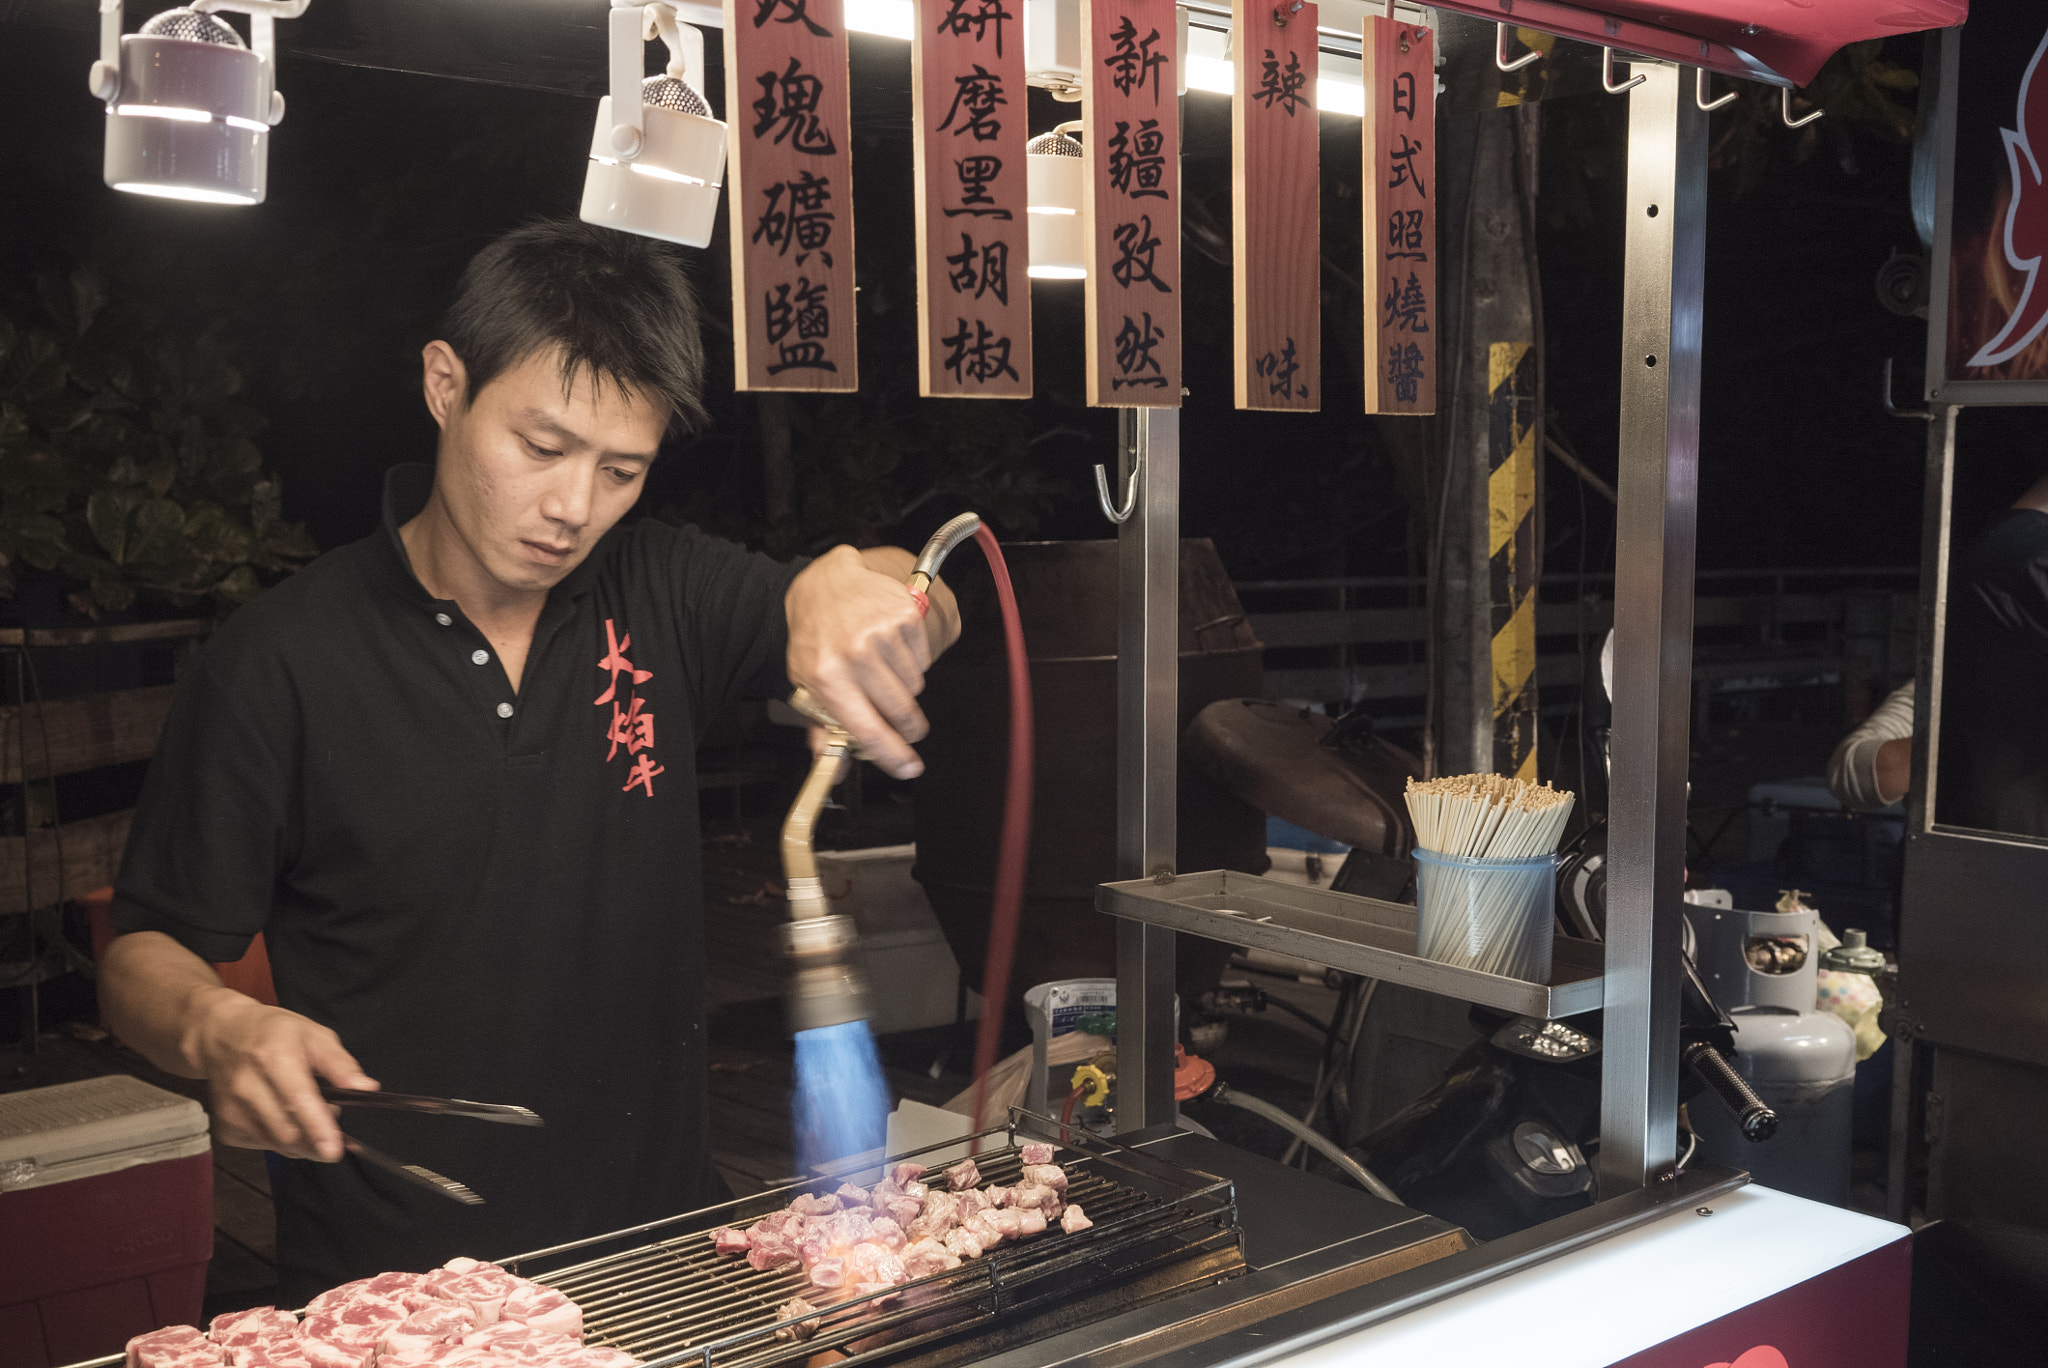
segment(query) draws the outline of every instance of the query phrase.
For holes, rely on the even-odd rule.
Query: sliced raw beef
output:
[[[1027,1143],[1020,1147],[1021,1162],[1026,1165],[1044,1165],[1053,1163],[1054,1148],[1051,1144],[1041,1143]]]
[[[1074,1234],[1092,1227],[1094,1223],[1084,1213],[1080,1204],[1068,1204],[1060,1218],[1060,1229],[1067,1234]]]
[[[225,1361],[223,1349],[193,1326],[170,1327],[132,1338],[126,1345],[126,1368],[221,1368]]]
[[[977,1187],[982,1179],[974,1159],[969,1158],[944,1170],[944,1175],[951,1190],[955,1192],[962,1192]]]

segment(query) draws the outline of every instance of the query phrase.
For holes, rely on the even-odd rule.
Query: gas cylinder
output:
[[[1817,913],[1787,898],[1788,911],[1753,912],[1726,907],[1726,892],[1689,893],[1686,914],[1696,942],[1695,958],[1710,993],[1735,1023],[1736,1065],[1762,1099],[1778,1113],[1781,1123],[1772,1139],[1751,1143],[1724,1109],[1707,1098],[1696,1099],[1687,1112],[1703,1158],[1748,1172],[1761,1185],[1819,1201],[1846,1206],[1848,1198],[1856,1052],[1854,1033],[1838,1016],[1817,1010]]]

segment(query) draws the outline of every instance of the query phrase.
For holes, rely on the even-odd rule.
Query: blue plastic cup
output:
[[[1418,955],[1432,960],[1540,984],[1549,984],[1552,969],[1556,854],[1514,859],[1490,859],[1445,855],[1418,848],[1412,853],[1417,863]]]

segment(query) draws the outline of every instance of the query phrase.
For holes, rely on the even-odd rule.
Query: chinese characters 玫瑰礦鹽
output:
[[[1150,81],[1155,104],[1160,102],[1160,83],[1159,68],[1165,63],[1166,57],[1153,49],[1161,37],[1156,27],[1141,39],[1130,17],[1124,14],[1110,36],[1111,51],[1102,62],[1111,72],[1112,83],[1126,98]]]
[[[806,168],[796,180],[772,183],[762,191],[768,202],[757,223],[751,240],[776,247],[779,255],[788,256],[791,246],[797,247],[796,264],[805,264],[810,253],[817,252],[826,267],[834,264],[829,248],[835,216],[828,207],[831,199],[829,178],[816,177]]]
[[[830,317],[826,286],[800,275],[793,294],[790,284],[779,284],[763,295],[766,341],[779,349],[780,361],[765,368],[770,375],[798,368],[817,369],[836,372],[836,364],[829,359],[823,341],[830,337]],[[797,341],[788,341],[793,332]]]
[[[1277,103],[1291,117],[1310,101],[1305,93],[1309,75],[1301,66],[1296,53],[1289,50],[1284,70],[1271,47],[1266,48],[1259,85],[1252,97],[1269,110]]]
[[[960,253],[944,258],[952,269],[946,276],[955,293],[970,294],[977,299],[992,292],[1001,303],[1008,303],[1007,276],[1009,244],[1000,239],[977,246],[971,235],[962,232]]]
[[[1109,149],[1108,169],[1112,187],[1132,198],[1170,198],[1164,186],[1166,159],[1163,151],[1165,136],[1156,119],[1141,119],[1134,135],[1128,122],[1116,120],[1114,132],[1106,142]]]
[[[955,135],[971,134],[976,141],[993,141],[1000,136],[1001,123],[994,113],[996,109],[1007,104],[1000,76],[989,72],[978,61],[971,72],[954,77],[956,87],[952,104],[945,118],[936,128],[941,132],[953,126],[956,117],[964,116]]]
[[[972,380],[980,384],[1007,374],[1013,380],[1020,377],[1010,362],[1011,339],[994,334],[985,321],[978,319],[971,324],[961,317],[954,334],[940,340],[950,350],[941,364],[954,374],[956,381]]]
[[[1139,283],[1150,282],[1160,293],[1172,293],[1171,286],[1155,273],[1155,256],[1162,243],[1154,233],[1149,215],[1141,215],[1138,222],[1116,224],[1112,231],[1119,255],[1110,272],[1120,285],[1127,289]]]
[[[779,145],[787,139],[795,150],[812,155],[831,155],[837,150],[829,128],[824,127],[819,109],[823,94],[823,82],[816,76],[803,71],[800,60],[792,55],[783,73],[763,72],[755,78],[763,93],[750,106],[758,116],[751,133],[757,140],[774,128],[774,142]]]
[[[756,0],[756,11],[752,21],[755,28],[759,28],[768,22],[776,9],[781,8],[788,12],[774,21],[783,24],[801,23],[813,36],[824,38],[832,37],[832,32],[822,26],[807,13],[808,0]]]

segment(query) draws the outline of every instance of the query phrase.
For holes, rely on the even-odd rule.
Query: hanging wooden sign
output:
[[[1233,0],[1232,28],[1236,54],[1232,111],[1235,401],[1238,408],[1315,411],[1320,403],[1320,275],[1318,118],[1316,106],[1318,6],[1297,0]]]
[[[851,391],[859,389],[855,337],[854,233],[848,86],[848,45],[841,0],[724,0],[729,147],[727,190],[732,266],[736,382],[742,390]]]
[[[1032,392],[1026,156],[1028,102],[1023,49],[1022,0],[915,0],[913,111],[918,243],[920,393],[926,396],[1029,398]]]
[[[1182,383],[1179,121],[1176,8],[1173,0],[1081,0],[1086,122],[1087,239],[1086,326],[1087,403],[1107,407],[1179,407]]]
[[[1361,47],[1366,102],[1363,123],[1363,223],[1367,372],[1364,379],[1365,412],[1424,415],[1436,412],[1437,322],[1434,139],[1434,62],[1431,30],[1379,16],[1366,17]]]

